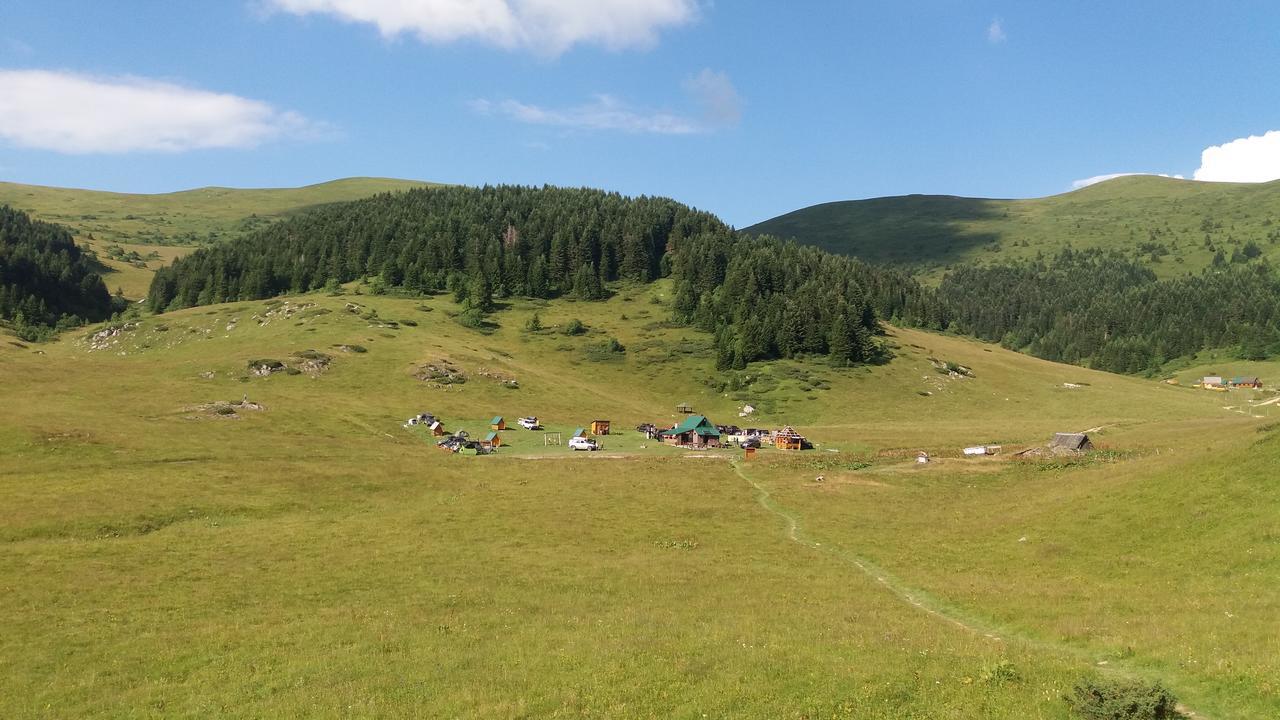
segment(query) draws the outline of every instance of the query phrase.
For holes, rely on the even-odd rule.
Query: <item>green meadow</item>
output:
[[[1221,393],[1054,364],[963,338],[889,327],[890,362],[846,370],[807,360],[751,364],[745,371],[716,373],[709,335],[669,324],[670,287],[620,285],[607,303],[507,301],[483,332],[458,325],[452,299],[320,294],[198,308],[138,319],[113,335],[97,325],[36,346],[0,337],[0,501],[7,512],[0,530],[0,717],[211,717],[1071,718],[1063,698],[1083,676],[1163,680],[1196,718],[1256,718],[1280,715],[1280,500],[1275,477],[1280,437],[1265,413],[1273,393]],[[681,451],[644,440],[634,425],[677,422],[680,402],[718,422],[770,428],[793,424],[817,445],[806,452]],[[494,456],[447,453],[405,419],[424,410],[481,437],[491,417],[533,415],[562,435],[597,418],[613,422],[601,452],[544,445],[543,433],[511,428]],[[1099,450],[1081,457],[1019,461],[1013,452],[1044,444],[1054,432],[1089,430]],[[959,449],[978,442],[1003,445],[1000,456],[963,460]],[[270,358],[296,370],[258,377],[249,365]],[[587,324],[585,335],[564,334],[574,318]],[[524,329],[535,312],[544,329]]]
[[[1115,249],[1144,261],[1161,277],[1173,277],[1210,268],[1218,251],[1228,263],[1252,241],[1263,257],[1275,262],[1280,255],[1280,182],[1254,184],[1198,182],[1151,176],[1120,177],[1068,193],[1042,198],[1013,200],[916,195],[827,203],[794,211],[747,228],[745,232],[791,238],[841,254],[854,255],[875,263],[892,263],[912,267],[937,280],[953,264],[1034,258],[1040,254],[1050,256],[1066,247]]]

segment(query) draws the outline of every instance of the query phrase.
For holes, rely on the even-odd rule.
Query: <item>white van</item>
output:
[[[569,439],[568,445],[571,450],[577,451],[581,450],[588,451],[594,451],[600,449],[595,440],[587,437],[573,437]]]

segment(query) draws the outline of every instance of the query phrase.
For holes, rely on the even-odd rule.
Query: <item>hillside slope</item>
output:
[[[96,253],[104,271],[104,278],[111,292],[119,289],[132,300],[144,296],[155,270],[201,245],[234,239],[274,221],[322,205],[359,199],[380,193],[433,185],[425,182],[383,178],[348,178],[296,188],[242,189],[211,187],[161,194],[131,194],[0,182],[0,203],[31,214],[32,218],[67,226],[78,244]]]
[[[891,328],[895,358],[883,365],[845,370],[806,360],[759,363],[744,372],[715,372],[711,336],[667,323],[672,284],[622,285],[607,302],[513,300],[493,314],[489,333],[461,327],[452,299],[318,294],[186,309],[103,332],[96,327],[35,349],[0,342],[0,498],[9,516],[0,537],[0,615],[11,620],[0,642],[0,715],[40,717],[52,706],[74,716],[117,716],[143,706],[169,716],[345,715],[495,717],[562,716],[909,717],[1067,718],[1061,698],[1077,678],[1100,667],[1169,681],[1192,708],[1219,719],[1269,716],[1280,710],[1275,688],[1277,494],[1267,474],[1278,449],[1258,418],[1225,409],[1222,395],[1045,362],[972,340]],[[629,429],[639,422],[671,423],[681,401],[719,421],[770,427],[793,423],[819,446],[806,454],[767,450],[735,471],[733,452],[683,452],[656,445]],[[602,453],[574,453],[524,429],[508,431],[495,457],[449,455],[401,423],[423,409],[481,436],[492,416],[538,415],[551,431],[565,433],[598,417],[614,421]],[[1042,465],[957,457],[966,444],[1036,445],[1065,430],[1090,430],[1107,454]],[[303,371],[257,376],[249,363],[274,357]],[[1214,464],[1247,455],[1237,474],[1209,473]],[[576,317],[591,328],[579,337],[561,332]],[[796,543],[797,526],[830,551]],[[1158,526],[1139,517],[1152,505],[1161,507]],[[928,466],[909,461],[922,448],[936,457]],[[536,310],[547,329],[522,329]],[[749,420],[736,417],[745,402],[759,408]],[[1221,552],[1248,547],[1225,564]],[[323,371],[305,363],[328,355]]]
[[[871,262],[909,265],[937,275],[947,266],[964,262],[1035,257],[1038,253],[1050,254],[1068,245],[1078,249],[1096,247],[1117,249],[1148,262],[1159,275],[1167,277],[1207,268],[1219,250],[1227,261],[1253,241],[1270,260],[1280,259],[1280,181],[1263,184],[1204,183],[1150,176],[1121,177],[1069,193],[1039,199],[1015,200],[916,195],[828,203],[797,210],[747,228],[744,232],[788,237],[838,253],[853,255]]]

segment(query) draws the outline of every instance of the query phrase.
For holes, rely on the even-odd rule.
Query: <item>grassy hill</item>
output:
[[[1038,253],[1050,254],[1066,246],[1114,248],[1145,260],[1164,277],[1198,271],[1210,265],[1219,250],[1228,261],[1252,241],[1274,262],[1280,255],[1280,181],[1263,184],[1204,183],[1151,176],[1121,177],[1066,194],[1027,200],[1011,200],[915,195],[828,203],[798,210],[747,228],[746,232],[790,237],[838,253],[854,255],[873,262],[909,265],[937,276],[949,265],[965,262],[1034,257]]]
[[[349,178],[297,188],[261,189],[204,188],[164,194],[132,194],[49,187],[0,182],[0,203],[25,211],[37,219],[58,223],[71,229],[78,242],[96,252],[108,270],[107,285],[114,292],[118,286],[132,299],[144,296],[154,270],[199,245],[236,238],[273,221],[321,205],[358,199],[379,193],[429,185],[423,182],[382,178]],[[114,246],[120,249],[119,254],[109,250]]]
[[[1254,718],[1280,714],[1280,604],[1280,497],[1273,477],[1280,436],[1259,413],[1226,411],[1222,395],[1045,362],[966,339],[893,328],[894,360],[878,367],[840,370],[806,360],[754,364],[741,373],[715,373],[709,336],[669,324],[670,286],[621,286],[608,303],[510,301],[487,334],[459,326],[451,299],[313,295],[204,307],[144,319],[113,334],[96,327],[35,348],[0,341],[0,501],[6,509],[0,558],[0,716],[80,716],[681,717],[1064,718],[1071,683],[1088,673],[1165,679],[1202,718]],[[723,423],[799,426],[819,447],[804,454],[767,450],[748,463],[731,451],[689,453],[653,445],[629,427],[674,421],[681,401]],[[505,447],[494,457],[450,456],[401,423],[423,409],[478,435],[493,415],[536,415],[558,432],[608,417],[617,429],[600,453],[573,453],[523,429],[504,432]],[[1091,430],[1103,453],[1037,463],[958,457],[965,444],[1035,445],[1061,430]],[[249,362],[276,358],[301,369],[325,354],[327,370],[256,377]],[[583,337],[559,332],[576,317],[591,328]],[[547,330],[522,329],[536,310]],[[736,418],[744,402],[760,409],[750,420]],[[936,456],[928,466],[911,462],[920,449]],[[611,337],[627,351],[605,351]]]

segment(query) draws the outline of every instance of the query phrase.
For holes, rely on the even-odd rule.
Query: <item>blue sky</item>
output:
[[[219,2],[7,0],[0,7],[0,180],[136,192],[159,192],[202,186],[290,186],[355,175],[392,176],[468,184],[507,183],[578,185],[669,196],[718,213],[740,227],[814,202],[915,192],[1022,198],[1063,192],[1086,178],[1125,172],[1163,173],[1203,179],[1259,181],[1280,177],[1280,131],[1280,58],[1280,3],[1258,1],[997,2],[950,0],[779,3],[696,0],[223,0]]]

